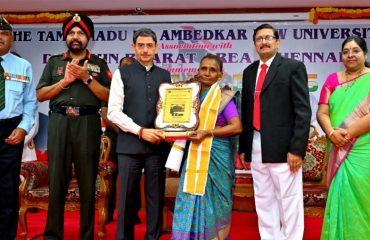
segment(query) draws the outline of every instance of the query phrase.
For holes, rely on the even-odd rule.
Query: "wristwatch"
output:
[[[88,79],[85,81],[83,82],[87,85],[88,85],[93,81],[93,77],[90,75]]]

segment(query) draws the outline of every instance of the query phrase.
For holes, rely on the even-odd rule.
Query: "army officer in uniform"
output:
[[[93,23],[89,17],[77,14],[67,18],[63,24],[63,34],[68,48],[68,52],[51,57],[46,65],[37,88],[37,97],[39,101],[50,100],[48,135],[49,186],[50,190],[49,204],[46,227],[44,233],[45,239],[63,239],[63,219],[64,207],[67,190],[71,177],[73,164],[79,186],[81,210],[80,217],[80,239],[93,239],[94,229],[94,208],[95,184],[97,173],[101,132],[101,123],[98,111],[104,102],[108,101],[111,74],[105,61],[87,51],[88,43],[94,31]]]

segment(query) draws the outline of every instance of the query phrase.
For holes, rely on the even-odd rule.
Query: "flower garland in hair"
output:
[[[364,9],[357,9],[335,8],[322,8],[318,7],[316,8],[312,8],[310,12],[309,19],[309,20],[315,24],[317,24],[319,19],[349,19],[370,18],[370,8]]]
[[[59,13],[55,14],[51,13],[28,14],[3,14],[2,16],[6,18],[11,24],[21,24],[42,23],[60,23],[64,21],[67,17],[71,15],[71,13],[67,12],[63,13]]]

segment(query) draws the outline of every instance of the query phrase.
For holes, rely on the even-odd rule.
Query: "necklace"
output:
[[[361,68],[359,71],[355,72],[350,72],[347,70],[345,71],[346,81],[350,80],[350,76],[357,76],[353,78],[358,78],[361,74],[362,76],[362,74],[365,69],[365,67]]]
[[[365,68],[364,66],[363,68],[362,68],[358,71],[354,73],[351,73],[346,70],[345,72],[346,80],[346,87],[345,89],[346,91],[350,89],[354,84],[357,78],[362,75]],[[354,79],[351,82],[347,83],[350,79]],[[355,76],[354,78],[350,78],[350,76]]]

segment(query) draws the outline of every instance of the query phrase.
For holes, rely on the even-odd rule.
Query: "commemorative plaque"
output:
[[[199,121],[198,114],[200,107],[200,103],[199,96],[201,88],[200,84],[197,82],[179,82],[175,83],[164,83],[159,86],[159,98],[157,104],[157,116],[155,122],[155,127],[164,131],[165,137],[180,139],[185,139],[189,133],[197,128]]]

